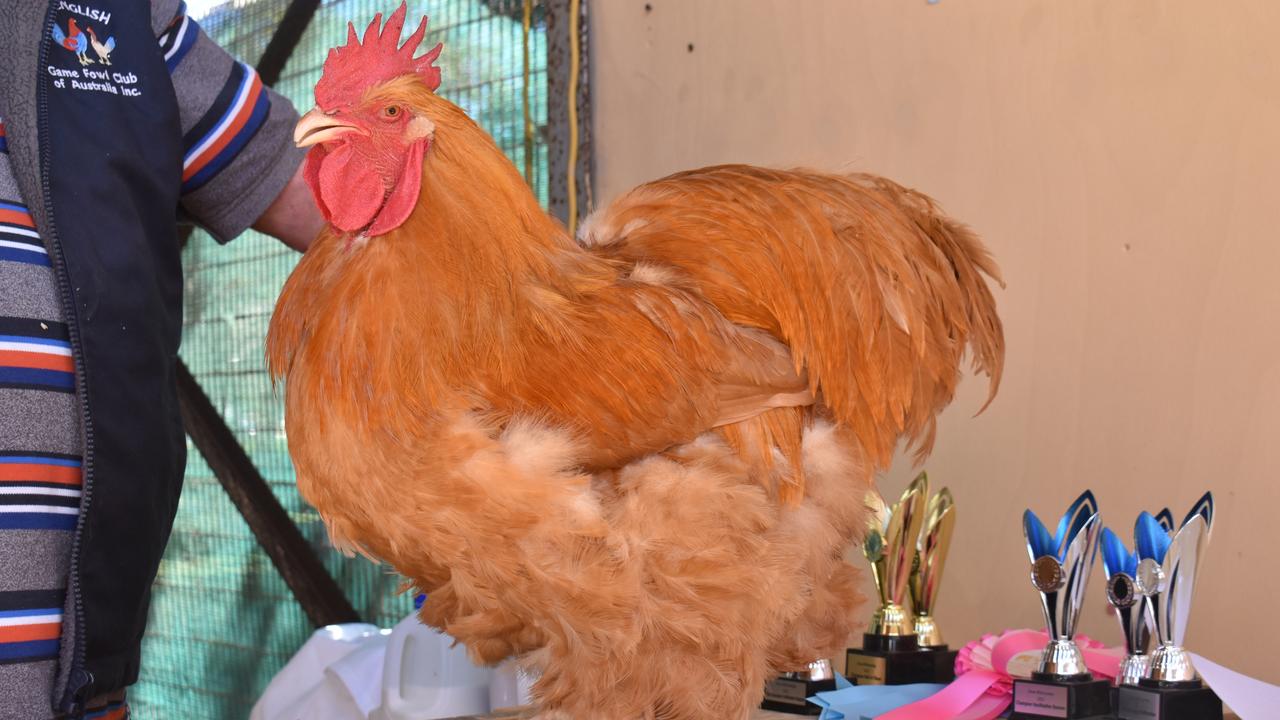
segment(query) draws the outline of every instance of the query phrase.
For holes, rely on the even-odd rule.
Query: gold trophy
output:
[[[935,658],[935,670],[930,682],[945,683],[954,679],[954,666],[958,651],[950,651],[944,642],[933,613],[956,518],[954,500],[948,488],[944,488],[929,499],[917,545],[917,550],[909,583],[909,590],[914,618],[914,632],[921,650],[933,653]]]
[[[868,491],[866,501],[870,511],[863,551],[871,566],[879,600],[861,648],[849,648],[846,658],[846,676],[858,684],[900,684],[932,681],[936,653],[921,651],[916,632],[915,618],[904,605],[913,570],[917,562],[918,546],[928,504],[928,477],[922,472],[909,484],[896,504],[888,507],[877,490]],[[939,573],[930,572],[922,579],[923,587],[936,582]],[[933,590],[928,595],[930,601],[937,590]]]

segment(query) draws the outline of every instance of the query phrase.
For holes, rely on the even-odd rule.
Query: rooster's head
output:
[[[440,44],[419,57],[413,57],[424,37],[427,24],[425,17],[403,44],[398,43],[407,13],[403,2],[382,26],[381,12],[373,19],[360,39],[350,23],[346,45],[331,50],[323,66],[323,74],[315,89],[316,107],[306,114],[296,126],[294,140],[299,147],[310,147],[304,175],[325,218],[338,230],[370,236],[385,234],[405,222],[418,200],[424,157],[436,140],[436,123],[431,119],[432,108],[444,103],[433,94],[440,83],[440,69],[433,64],[443,48]]]

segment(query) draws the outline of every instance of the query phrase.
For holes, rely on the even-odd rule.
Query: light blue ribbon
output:
[[[852,685],[844,678],[836,674],[837,687],[835,691],[821,692],[807,699],[823,709],[819,720],[871,720],[880,715],[931,696],[947,685],[929,683],[902,685]]]

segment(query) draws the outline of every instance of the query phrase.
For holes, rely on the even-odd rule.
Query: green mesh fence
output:
[[[270,679],[311,633],[311,625],[196,449],[189,443],[189,463],[175,527],[156,581],[140,680],[129,696],[136,717],[145,720],[243,720]],[[411,598],[395,594],[400,578],[362,559],[347,559],[329,548],[319,516],[299,498],[286,448],[282,403],[265,374],[262,347],[276,296],[298,257],[274,240],[251,231],[224,247],[198,231],[183,252],[187,301],[182,356],[313,548],[364,619],[387,626],[411,612]],[[522,0],[434,0],[410,2],[410,15],[429,13],[431,20],[425,47],[444,41],[442,94],[457,102],[490,132],[519,167],[524,168]],[[375,12],[393,9],[392,1],[338,0],[323,3],[275,86],[302,111],[313,105],[312,91],[328,48],[345,39],[345,21],[353,18],[361,28]],[[190,11],[209,35],[242,60],[256,63],[283,15],[289,0],[235,0],[216,5],[189,0]],[[535,125],[534,190],[546,205],[547,150],[543,141],[546,118],[546,34],[539,0],[530,39],[530,102]]]

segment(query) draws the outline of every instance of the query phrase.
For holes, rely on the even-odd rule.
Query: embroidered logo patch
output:
[[[62,52],[64,58],[71,53],[80,67],[58,67],[69,63],[57,62],[53,56],[46,72],[55,78],[53,84],[55,88],[107,93],[127,97],[138,97],[142,94],[136,74],[106,69],[112,67],[112,55],[116,48],[116,39],[110,30],[111,12],[84,4],[59,1],[57,16],[50,32],[50,39]]]

